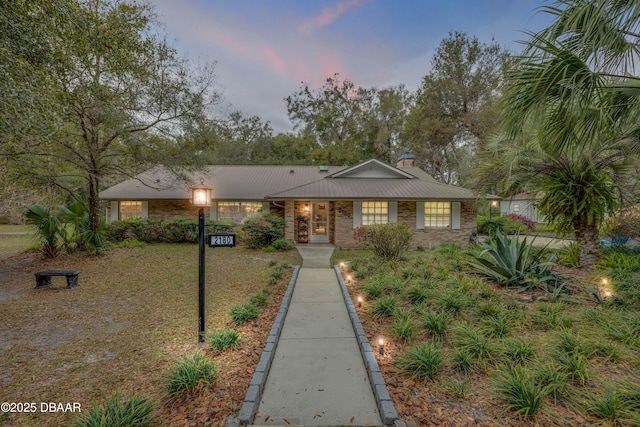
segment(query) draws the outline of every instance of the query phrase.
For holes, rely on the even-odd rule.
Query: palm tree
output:
[[[500,179],[513,189],[527,185],[528,189],[545,191],[545,197],[540,203],[539,210],[563,232],[574,232],[581,247],[581,266],[590,268],[600,255],[598,227],[606,212],[615,209],[620,187],[636,163],[640,149],[640,79],[635,74],[634,62],[640,52],[640,2],[631,0],[560,0],[540,10],[555,17],[554,23],[539,33],[533,34],[517,65],[508,77],[503,99],[503,131],[485,154],[484,170],[493,163],[492,175],[494,184]],[[501,158],[487,161],[487,154],[501,152]],[[495,147],[498,143],[506,147]]]

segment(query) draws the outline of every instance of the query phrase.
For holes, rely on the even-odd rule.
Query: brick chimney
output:
[[[403,155],[402,155],[398,158],[397,167],[399,168],[416,167],[416,156],[409,152],[410,151],[405,151]]]

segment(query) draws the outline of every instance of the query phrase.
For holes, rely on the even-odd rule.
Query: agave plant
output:
[[[568,284],[569,280],[564,274],[550,268],[557,265],[554,261],[556,256],[552,254],[543,261],[541,255],[544,249],[538,250],[533,247],[534,239],[528,243],[526,237],[520,241],[516,238],[509,239],[507,235],[497,231],[495,238],[484,242],[480,245],[483,249],[479,256],[470,255],[475,259],[468,264],[481,274],[507,287],[518,286],[520,292],[534,288],[539,288],[548,292],[556,293],[562,290],[569,290]]]

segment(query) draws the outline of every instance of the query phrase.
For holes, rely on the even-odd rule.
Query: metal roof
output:
[[[366,179],[352,178],[327,178],[277,193],[271,194],[265,198],[272,200],[299,199],[353,199],[370,200],[374,199],[413,200],[462,200],[477,199],[476,195],[473,191],[463,188],[435,182],[429,182],[418,179],[395,179],[373,178]]]
[[[223,166],[209,166],[201,171],[189,174],[186,182],[178,179],[166,169],[158,167],[99,192],[102,200],[166,200],[189,199],[190,195],[189,187],[202,183],[211,188],[214,200],[247,200],[322,199],[372,199],[427,200],[432,199],[461,200],[476,199],[475,193],[468,189],[440,183],[420,169],[415,167],[398,169],[388,165],[389,171],[398,170],[397,178],[359,177],[350,173],[343,177],[333,177],[337,172],[344,171],[356,172],[358,168],[348,167],[328,167],[328,171],[323,171],[317,166],[245,166],[227,165]]]

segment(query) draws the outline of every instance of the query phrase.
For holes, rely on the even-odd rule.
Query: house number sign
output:
[[[236,233],[225,233],[219,232],[221,233],[214,233],[208,234],[209,247],[236,247]]]

